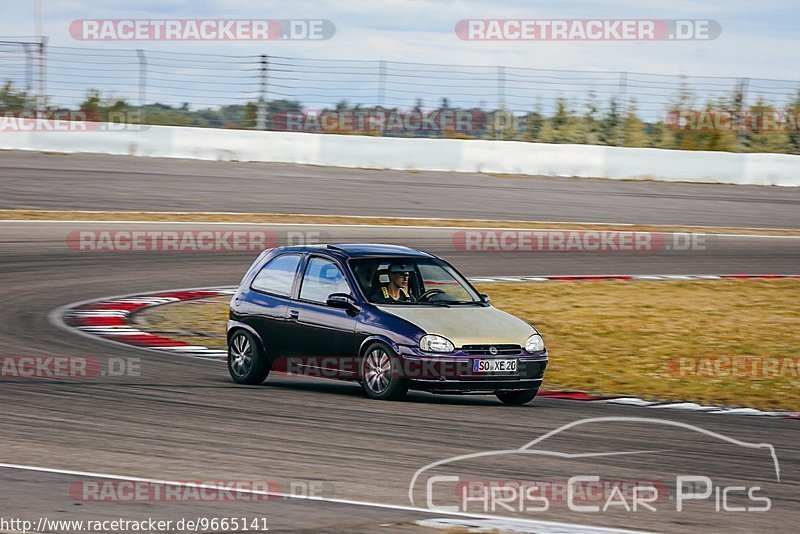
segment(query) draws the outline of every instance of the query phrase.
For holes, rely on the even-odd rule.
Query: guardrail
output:
[[[155,126],[148,126],[138,131],[113,131],[122,125],[99,124],[96,129],[88,131],[47,131],[42,128],[0,133],[0,149],[12,149],[70,153],[88,153],[230,161],[295,163],[336,167],[586,177],[763,185],[800,186],[800,155],[710,152],[561,144],[547,144],[507,141],[439,139],[389,138],[361,136]]]

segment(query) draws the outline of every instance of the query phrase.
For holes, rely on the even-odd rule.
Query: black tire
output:
[[[500,401],[506,405],[524,405],[534,400],[538,393],[539,388],[530,390],[514,391],[499,391],[494,393]]]
[[[409,380],[401,377],[399,359],[388,346],[377,341],[369,346],[361,359],[360,368],[361,384],[369,398],[380,400],[403,400],[409,388]]]
[[[270,366],[259,341],[248,331],[241,329],[235,331],[230,337],[228,344],[228,369],[231,376],[234,381],[241,384],[255,385],[260,384],[268,377]]]

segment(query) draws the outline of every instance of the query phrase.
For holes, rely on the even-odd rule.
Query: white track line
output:
[[[786,275],[756,274],[730,274],[708,275],[696,275],[691,275],[559,275],[537,276],[513,276],[481,277],[469,278],[470,282],[484,283],[507,282],[535,282],[584,281],[588,282],[595,281],[683,281],[706,280],[746,280],[750,279],[757,280],[794,279],[800,276],[796,274]]]
[[[185,488],[192,488],[214,490],[222,489],[236,493],[338,504],[426,514],[433,515],[475,519],[500,520],[536,529],[561,529],[560,532],[586,533],[590,532],[605,533],[638,534],[638,531],[605,528],[579,524],[532,520],[486,514],[431,510],[413,506],[399,505],[344,499],[329,498],[316,496],[298,495],[244,488],[235,488],[210,484],[139,477],[54,468],[23,465],[24,464],[0,463],[1,468],[91,478],[126,481]]]

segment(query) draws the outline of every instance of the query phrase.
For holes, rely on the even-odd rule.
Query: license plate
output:
[[[517,359],[473,359],[473,372],[516,372],[518,363]]]

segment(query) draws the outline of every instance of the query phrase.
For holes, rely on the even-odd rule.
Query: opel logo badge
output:
[[[489,351],[490,354],[493,355],[497,355],[498,353],[498,349],[494,346],[490,346]]]

